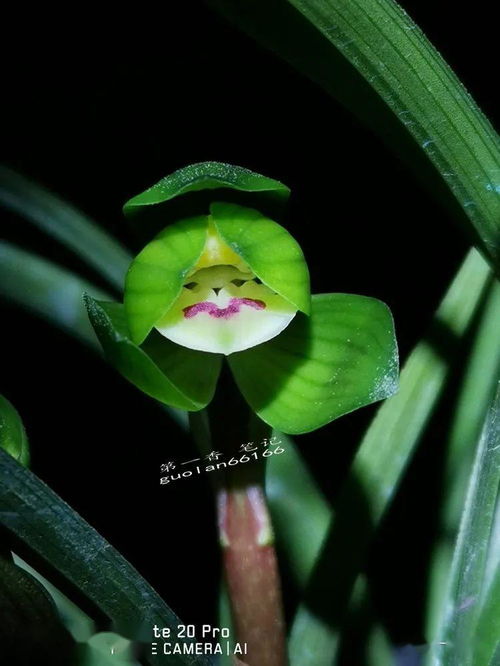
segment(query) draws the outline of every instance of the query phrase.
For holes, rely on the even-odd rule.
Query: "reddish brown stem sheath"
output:
[[[227,582],[237,643],[247,643],[247,653],[240,656],[246,666],[287,666],[286,645],[280,583],[270,518],[264,491],[265,459],[256,455],[254,459],[224,467],[212,477],[216,493],[218,521],[224,572]],[[236,455],[251,439],[257,452],[264,438],[270,436],[270,428],[251,412],[233,381],[227,367],[223,367],[215,395],[212,402],[204,412],[191,413],[190,418],[192,432],[202,452],[219,451],[228,459]]]
[[[218,517],[224,568],[238,641],[247,645],[247,653],[244,657],[247,666],[286,666],[285,630],[283,615],[280,583],[269,515],[262,485],[248,483],[220,489],[218,493]]]

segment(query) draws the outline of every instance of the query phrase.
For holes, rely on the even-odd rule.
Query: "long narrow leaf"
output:
[[[299,449],[291,437],[275,431],[274,435],[284,450],[283,454],[269,457],[266,469],[266,491],[271,511],[273,524],[276,530],[278,542],[282,547],[283,555],[286,559],[288,568],[297,586],[302,589],[307,581],[327,531],[331,516],[331,511],[327,501],[319,489],[300,454]]]
[[[500,481],[500,382],[497,394],[487,418],[477,450],[468,489],[451,571],[449,592],[441,624],[428,661],[431,666],[470,666],[488,663],[494,653],[499,636],[490,636],[489,646],[477,643],[478,652],[487,656],[486,660],[476,661],[473,656],[477,638],[476,629],[483,596],[488,547],[492,534]],[[498,620],[490,615],[491,608],[486,607],[487,616],[481,618],[483,622],[498,624]]]
[[[207,0],[212,5],[267,46],[277,51],[359,115],[378,133],[391,142],[399,154],[415,150],[395,125],[394,118],[406,130],[434,166],[436,171],[461,206],[483,251],[498,266],[500,253],[500,139],[455,75],[407,14],[392,0],[244,0],[237,3],[226,0]],[[378,94],[381,105],[367,92],[366,83]]]
[[[98,298],[107,299],[107,294],[93,285],[67,270],[38,256],[5,242],[0,242],[0,296],[48,320],[53,324],[66,330],[88,345],[98,347],[97,340],[88,319],[83,300],[83,294],[87,292]]]
[[[500,372],[499,320],[500,316],[500,283],[496,282],[491,285],[480,319],[464,374],[463,380],[453,413],[452,421],[449,430],[449,439],[443,484],[446,491],[442,504],[439,529],[433,549],[430,580],[429,603],[427,615],[427,634],[430,642],[436,631],[446,598],[446,590],[456,536],[458,532],[463,505],[478,439],[495,390],[497,378]],[[495,561],[493,569],[498,565]]]
[[[63,623],[76,641],[83,642],[89,639],[96,631],[95,622],[83,611],[36,570],[18,556],[13,553],[13,560],[16,565],[31,574],[45,588],[52,598],[56,606]]]
[[[494,666],[499,663],[498,658],[500,655],[500,568],[498,566],[495,577],[491,585],[488,589],[481,604],[481,611],[475,632],[474,639],[474,645],[473,664],[486,664]]]
[[[272,519],[281,555],[286,560],[287,568],[299,589],[304,589],[327,534],[332,517],[332,511],[301,456],[299,448],[292,438],[275,431],[274,435],[284,450],[283,454],[268,459],[266,474],[266,492],[271,510]],[[382,627],[375,625],[367,642],[367,664],[375,666],[391,666],[392,656],[387,637]],[[366,596],[366,579],[360,576],[352,604],[353,612],[357,614],[357,606],[364,603]],[[311,663],[316,663],[316,650],[313,642],[310,646],[302,646],[301,659],[306,649],[312,651]],[[292,664],[296,663],[292,651]]]
[[[0,167],[0,205],[10,209],[37,225],[38,227],[64,244],[98,271],[112,285],[121,290],[123,286],[125,273],[131,259],[128,253],[118,242],[105,232],[95,223],[76,209],[46,190],[6,167]]]
[[[147,643],[152,640],[152,628],[155,623],[161,627],[171,627],[173,636],[177,634],[179,619],[129,563],[89,525],[38,478],[20,465],[8,454],[0,449],[0,519],[2,524],[72,583],[112,619],[118,632],[129,638]],[[172,666],[201,666],[211,663],[207,658],[185,655],[171,655],[168,659]],[[150,653],[147,659],[152,664],[162,664],[166,661],[161,654],[155,656]]]
[[[335,514],[327,541],[314,570],[304,604],[299,608],[291,631],[290,652],[293,666],[330,666],[338,647],[338,628],[343,619],[356,574],[361,567],[372,534],[390,503],[444,386],[453,360],[457,342],[463,337],[475,313],[491,274],[487,265],[475,251],[471,251],[448,292],[435,317],[433,326],[427,338],[415,348],[402,370],[399,393],[383,404],[363,439],[335,508]],[[435,346],[437,337],[443,338],[448,337],[445,347],[447,354]],[[342,575],[331,576],[331,571],[342,571]]]

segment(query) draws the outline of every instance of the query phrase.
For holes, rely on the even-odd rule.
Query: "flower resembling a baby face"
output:
[[[106,356],[124,377],[148,395],[169,406],[195,412],[205,408],[213,398],[224,357],[244,400],[263,421],[287,434],[309,432],[352,410],[392,395],[397,388],[398,358],[393,319],[387,306],[376,299],[349,294],[311,294],[308,268],[302,249],[287,229],[256,209],[214,199],[218,190],[234,190],[235,197],[253,192],[269,209],[277,210],[290,191],[283,184],[238,167],[216,163],[202,163],[179,170],[126,203],[125,209],[130,216],[151,210],[155,224],[162,217],[163,205],[177,196],[188,197],[203,190],[205,196],[180,208],[200,212],[169,224],[145,245],[131,263],[125,279],[123,304],[98,301],[87,295],[85,300],[89,316]]]
[[[180,295],[168,312],[156,325],[157,330],[167,338],[183,346],[203,351],[219,353],[227,355],[270,340],[286,328],[296,314],[297,309],[260,281],[245,262],[223,242],[214,226],[210,222],[206,244],[202,256],[186,278]]]
[[[182,220],[167,227],[148,244],[132,262],[126,279],[124,305],[131,339],[140,345],[154,328],[166,338],[183,347],[205,352],[228,355],[259,345],[272,339],[285,329],[299,310],[308,315],[310,305],[309,276],[303,253],[294,239],[283,227],[257,211],[232,204],[213,203],[210,207],[210,214]]]

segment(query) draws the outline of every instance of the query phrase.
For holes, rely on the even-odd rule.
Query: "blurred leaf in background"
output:
[[[2,619],[0,626],[0,655],[2,662],[11,666],[30,666],[34,664],[60,666],[66,666],[73,661],[75,651],[74,641],[61,622],[56,607],[48,593],[34,577],[14,564],[10,557],[0,557],[0,615]]]
[[[497,552],[493,555],[497,559],[492,571],[487,572],[490,543],[496,547],[499,537],[494,533],[500,486],[500,382],[497,382],[498,390],[486,419],[482,434],[477,447],[473,466],[469,481],[449,579],[449,584],[437,633],[432,642],[433,648],[427,664],[435,666],[474,666],[494,664],[500,640],[499,601],[497,595],[498,589],[496,580],[500,575]]]

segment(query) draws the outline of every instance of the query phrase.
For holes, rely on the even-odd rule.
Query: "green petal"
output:
[[[210,402],[213,396],[221,364],[221,356],[192,350],[181,347],[160,336],[158,332],[153,332],[144,343],[144,349],[137,346],[128,338],[124,309],[121,304],[96,301],[87,295],[85,301],[91,322],[109,361],[122,375],[143,392],[167,405],[191,411],[200,410]]]
[[[264,421],[283,432],[297,434],[312,431],[353,410],[392,395],[397,389],[398,358],[393,323],[389,309],[380,301],[367,297],[345,294],[313,295],[311,318],[298,316],[283,333],[269,342],[251,349],[231,355],[228,359],[236,381],[246,400]]]
[[[156,323],[168,310],[180,294],[185,278],[201,256],[207,236],[208,219],[205,215],[183,220],[165,229],[139,253],[132,263],[126,276],[124,302],[130,336],[133,342],[140,345]]]
[[[213,162],[205,162],[187,166],[167,176],[144,192],[130,199],[124,206],[124,213],[133,213],[143,207],[162,203],[189,192],[227,188],[247,192],[266,192],[272,194],[276,198],[286,200],[289,195],[289,188],[280,182],[253,172],[244,168],[223,163]]]
[[[222,239],[248,264],[255,275],[266,285],[298,309],[306,314],[310,313],[310,288],[308,268],[301,248],[292,236],[280,225],[255,210],[233,204],[221,203],[213,203],[210,208],[213,221]]]

